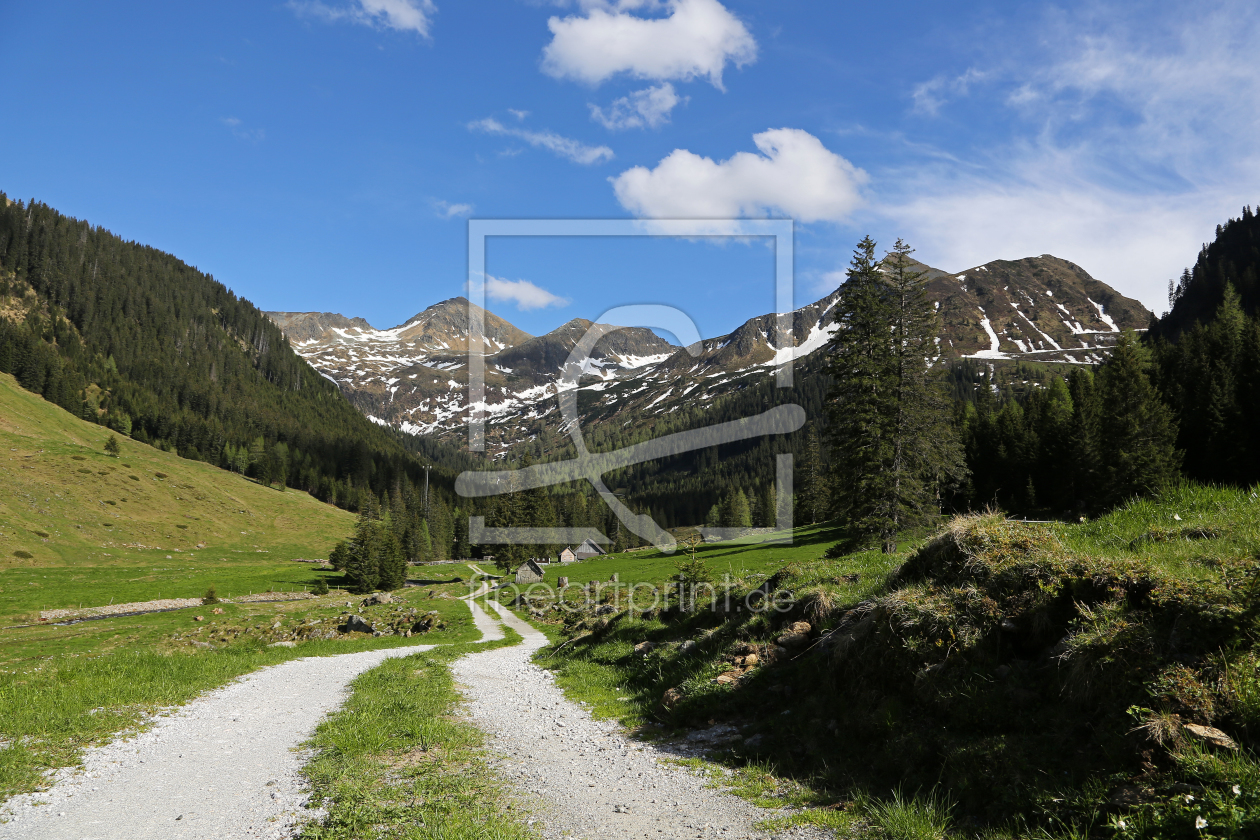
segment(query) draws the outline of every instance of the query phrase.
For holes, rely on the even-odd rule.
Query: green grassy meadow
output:
[[[151,714],[186,702],[251,670],[297,657],[415,644],[457,644],[477,638],[467,606],[455,599],[468,591],[463,581],[401,590],[396,604],[359,609],[360,598],[336,590],[339,574],[294,559],[321,558],[353,529],[354,516],[301,493],[268,488],[234,474],[123,438],[120,458],[103,453],[110,431],[75,417],[17,386],[11,376],[0,375],[0,572],[0,797],[38,788],[47,770],[74,764],[85,748],[142,723]],[[202,596],[213,586],[219,597],[304,590],[321,577],[335,589],[328,596],[288,601],[228,603],[142,615],[115,616],[65,625],[39,621],[40,610]],[[376,622],[409,610],[437,612],[444,626],[417,637],[303,638],[308,629],[332,627],[350,610]],[[471,577],[470,569],[443,567],[439,578]],[[301,638],[295,647],[270,647],[273,640]]]
[[[313,581],[312,565],[289,562],[296,558],[321,558],[352,529],[354,516],[301,493],[264,487],[249,479],[123,438],[120,458],[103,453],[110,430],[82,420],[20,388],[10,375],[0,375],[0,504],[0,622],[9,625],[30,622],[40,610],[175,597],[198,597],[214,584],[223,595],[275,589],[299,590]]]

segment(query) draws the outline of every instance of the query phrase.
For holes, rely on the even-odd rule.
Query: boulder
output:
[[[562,589],[569,586],[569,578],[566,576],[562,576],[558,578],[558,587]]]
[[[393,599],[391,592],[377,592],[362,601],[360,607],[363,608],[376,605],[392,603]]]
[[[1183,724],[1182,730],[1199,740],[1214,746],[1230,749],[1238,749],[1238,744],[1222,730],[1212,727],[1193,723]]]
[[[345,633],[359,632],[366,633],[373,633],[373,626],[359,615],[350,615],[342,625],[338,628],[340,632]]]
[[[427,616],[413,624],[409,631],[414,634],[420,634],[429,632],[433,628],[434,620],[432,616]]]
[[[744,657],[742,664],[746,667],[751,667],[759,663],[759,658],[756,653],[752,653]]]
[[[808,622],[798,621],[785,628],[785,632],[776,639],[776,643],[781,647],[789,649],[794,649],[802,647],[809,642],[812,627]]]
[[[736,672],[726,672],[715,678],[714,682],[718,684],[733,684],[739,682],[740,674]]]
[[[595,610],[595,615],[600,616],[604,616],[614,614],[617,610],[612,604],[606,604],[599,607]]]
[[[644,641],[634,646],[633,651],[640,656],[644,656],[654,650],[656,646],[652,641]]]
[[[677,688],[671,688],[664,693],[661,703],[666,710],[674,708],[683,698],[682,692]]]
[[[694,652],[698,646],[694,640],[686,640],[680,645],[680,650],[683,654]]]

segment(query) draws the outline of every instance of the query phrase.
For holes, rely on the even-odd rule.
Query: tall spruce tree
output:
[[[1099,372],[1099,388],[1101,399],[1100,447],[1105,480],[1107,504],[1117,504],[1131,496],[1149,493],[1178,475],[1182,453],[1175,448],[1177,430],[1172,411],[1160,399],[1146,372],[1147,354],[1134,333],[1124,333],[1120,338],[1107,364]]]
[[[802,508],[810,524],[815,524],[825,518],[829,505],[829,495],[827,478],[822,458],[822,449],[817,424],[811,422],[806,441],[806,446],[801,471],[802,481],[800,496]]]
[[[900,239],[881,264],[875,260],[876,243],[866,236],[855,251],[835,314],[840,327],[830,346],[827,370],[835,383],[828,397],[829,425],[837,509],[859,538],[877,537],[885,553],[896,551],[898,530],[924,522],[940,511],[940,488],[965,476],[966,469],[947,403],[930,376],[929,360],[936,355],[937,320],[926,292],[925,274],[914,269],[910,248]]]

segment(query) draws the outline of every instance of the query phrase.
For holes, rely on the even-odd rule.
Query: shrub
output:
[[[218,603],[220,599],[218,599],[215,586],[211,585],[208,589],[202,599],[202,603],[206,605]]]
[[[104,450],[107,454],[113,457],[118,457],[120,453],[120,446],[117,438],[115,435],[111,434],[105,443]]]
[[[326,580],[322,577],[317,579],[312,588],[312,593],[316,595],[327,595],[329,592],[329,587]]]
[[[33,559],[34,555],[28,551],[22,550],[17,550],[13,552],[14,556],[20,559]]]

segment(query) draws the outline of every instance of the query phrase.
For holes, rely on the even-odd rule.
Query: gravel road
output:
[[[258,670],[177,710],[139,735],[86,751],[83,768],[58,771],[51,790],[13,797],[0,812],[9,821],[0,825],[0,840],[106,840],[201,840],[205,838],[288,838],[298,815],[307,815],[301,770],[310,755],[296,748],[312,734],[322,717],[345,702],[349,681],[388,658],[430,650],[433,644],[383,650],[295,660]]]
[[[497,754],[496,764],[534,814],[543,838],[705,838],[736,840],[769,836],[753,827],[756,822],[781,813],[758,808],[733,795],[706,787],[706,781],[693,773],[660,762],[677,754],[655,746],[628,740],[613,722],[593,721],[585,709],[566,699],[549,672],[531,663],[531,655],[547,642],[542,634],[493,601],[488,601],[506,623],[525,637],[521,645],[466,656],[454,663],[454,674],[468,700],[466,708],[474,722],[495,736],[489,747]],[[832,837],[830,833],[803,827],[776,836],[798,838]]]
[[[433,649],[430,644],[295,661],[260,669],[159,719],[145,732],[87,751],[82,767],[59,770],[49,791],[12,797],[0,810],[0,840],[186,840],[290,837],[300,817],[310,817],[301,771],[310,754],[299,749],[322,718],[342,705],[351,679],[387,659]],[[492,600],[487,601],[503,620],[525,638],[521,645],[463,656],[452,669],[468,700],[466,708],[473,721],[496,737],[491,746],[497,765],[535,817],[542,838],[711,838],[729,840],[767,837],[752,825],[774,814],[707,786],[704,778],[660,762],[673,754],[655,746],[628,741],[613,723],[593,721],[583,708],[565,699],[548,672],[532,664],[530,656],[547,642],[543,635]],[[471,598],[467,601],[485,641],[503,638],[502,625]],[[780,836],[811,839],[831,836],[812,829],[797,829]]]

